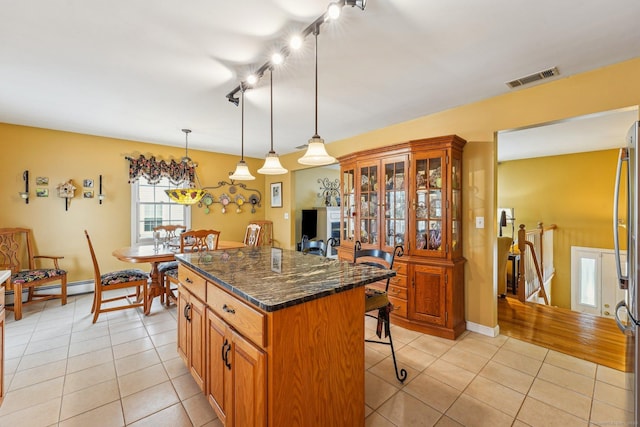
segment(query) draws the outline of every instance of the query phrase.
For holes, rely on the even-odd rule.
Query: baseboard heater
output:
[[[84,280],[75,282],[67,283],[67,294],[68,296],[85,294],[94,292],[94,280]],[[34,290],[36,295],[41,292],[46,293],[54,293],[57,289],[59,293],[60,286],[59,284],[55,285],[39,286]],[[5,292],[5,298],[7,305],[13,304],[14,298],[14,293],[11,289]],[[23,289],[22,293],[23,297],[23,301],[26,301],[26,295],[28,295],[28,289]]]

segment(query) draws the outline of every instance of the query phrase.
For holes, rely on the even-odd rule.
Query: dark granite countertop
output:
[[[206,279],[217,284],[265,311],[270,312],[357,287],[395,276],[396,272],[364,265],[358,265],[285,249],[266,247],[248,248],[221,250],[209,252],[180,254],[176,255],[176,259],[203,275]]]

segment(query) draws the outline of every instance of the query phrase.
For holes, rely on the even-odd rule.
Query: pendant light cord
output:
[[[244,97],[244,88],[241,93],[241,104],[242,102],[241,109],[241,157],[241,161],[244,162],[244,156],[243,158],[244,148]]]
[[[271,138],[270,145],[271,145],[270,152],[274,152],[273,147],[273,68],[271,68],[270,71],[270,133]]]
[[[314,137],[319,137],[318,134],[318,41],[319,25],[316,25],[314,30],[315,42],[315,133]]]

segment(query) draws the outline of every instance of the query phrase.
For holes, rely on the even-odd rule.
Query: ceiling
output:
[[[0,122],[61,130],[168,145],[184,146],[183,128],[190,128],[189,148],[240,155],[241,110],[225,98],[247,74],[266,62],[271,51],[283,47],[289,34],[302,29],[325,12],[329,0],[191,0],[146,0],[126,1],[100,0],[2,0],[0,23]],[[601,0],[540,0],[534,3],[502,0],[477,1],[369,0],[365,11],[345,6],[339,21],[323,23],[318,40],[318,132],[328,143],[440,111],[513,91],[504,83],[557,65],[560,73],[547,82],[640,56],[640,1],[620,0],[605,3]],[[314,73],[313,36],[308,36],[302,48],[273,70],[274,148],[280,154],[294,152],[314,134]],[[263,157],[269,149],[269,90],[267,73],[255,88],[245,92],[245,156]]]

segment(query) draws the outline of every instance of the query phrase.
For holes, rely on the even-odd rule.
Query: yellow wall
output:
[[[339,168],[333,166],[329,167],[317,167],[296,171],[293,175],[294,180],[295,206],[295,211],[294,215],[295,221],[295,231],[294,238],[296,242],[301,241],[301,224],[302,210],[325,206],[324,199],[317,196],[321,191],[321,185],[317,180],[328,178],[330,181],[339,180],[340,174]]]
[[[114,258],[110,253],[116,248],[130,245],[130,185],[128,181],[128,162],[124,156],[154,155],[159,159],[181,158],[185,151],[180,148],[5,124],[0,124],[0,143],[2,147],[3,166],[0,170],[0,200],[3,208],[0,212],[0,227],[24,226],[33,229],[37,248],[40,254],[51,254],[65,256],[60,265],[69,271],[69,282],[90,279],[94,276],[84,230],[89,231],[103,271],[132,267]],[[248,204],[239,215],[232,209],[221,215],[219,203],[212,205],[212,213],[204,214],[204,209],[192,207],[192,228],[213,228],[221,231],[221,240],[242,241],[247,223],[252,219],[264,219],[265,200],[253,215]],[[190,150],[191,157],[199,164],[198,175],[203,186],[214,185],[221,180],[229,180],[224,171],[233,171],[239,157]],[[101,206],[97,198],[83,199],[81,193],[83,179],[93,179],[97,187],[99,174],[103,174],[103,190],[107,197]],[[72,178],[77,188],[75,198],[71,200],[69,210],[65,211],[64,199],[57,197],[56,186]],[[49,177],[49,198],[35,197],[35,180],[37,176]],[[17,193],[24,190],[22,175],[24,170],[30,170],[30,203],[25,205]],[[259,175],[246,185],[250,188],[258,188],[264,197],[264,178]],[[254,172],[261,164],[261,160],[245,159]],[[148,270],[149,265],[137,265],[143,269]]]
[[[554,231],[554,266],[557,272],[552,284],[552,304],[567,308],[571,307],[570,283],[571,263],[571,246],[581,246],[613,249],[612,213],[614,181],[618,154],[618,149],[594,152],[520,160],[501,163],[498,167],[498,198],[500,207],[515,207],[516,231],[519,224],[525,224],[527,229],[535,228],[539,221],[543,221],[545,225],[556,224],[559,228]],[[503,230],[509,236],[512,230]],[[623,141],[624,135],[619,140]]]
[[[463,225],[463,251],[467,261],[465,269],[466,309],[466,320],[491,329],[497,325],[496,296],[494,273],[494,259],[496,228],[496,166],[495,133],[501,130],[512,129],[598,112],[640,105],[640,58],[631,60],[582,74],[527,88],[522,88],[501,96],[447,110],[329,144],[327,148],[331,155],[340,156],[355,151],[421,138],[443,135],[456,134],[469,141],[464,150],[464,184],[465,193],[463,203],[466,221]],[[302,169],[297,163],[300,153],[281,157],[283,165],[291,170]],[[470,219],[481,215],[485,217],[486,229],[475,229]],[[294,237],[293,233],[288,236],[291,245]],[[278,228],[280,221],[275,219],[274,227]]]
[[[330,154],[340,156],[351,152],[420,138],[456,134],[469,141],[464,150],[464,198],[463,251],[467,261],[465,269],[466,319],[472,323],[489,328],[497,326],[494,269],[494,259],[496,228],[496,154],[494,138],[496,132],[587,114],[640,104],[640,57],[629,61],[529,88],[522,88],[501,96],[451,109],[328,144]],[[70,279],[88,278],[88,251],[81,237],[84,226],[94,230],[95,239],[101,241],[99,252],[105,269],[124,266],[110,257],[111,249],[129,243],[129,205],[125,155],[152,150],[167,157],[181,157],[182,149],[6,125],[0,125],[0,135],[5,163],[0,175],[3,185],[0,190],[0,198],[4,209],[0,217],[1,225],[28,225],[35,228],[43,252],[55,251],[69,257],[65,262],[77,271]],[[105,191],[110,197],[102,207],[79,199],[73,201],[69,212],[64,212],[62,201],[54,198],[25,206],[19,199],[17,193],[22,187],[21,176],[23,169],[30,169],[32,176],[48,174],[53,184],[70,177],[77,181],[103,173],[105,177]],[[254,187],[268,189],[271,182],[283,182],[283,208],[270,209],[268,197],[264,198],[264,218],[274,222],[274,238],[278,246],[293,247],[295,243],[295,207],[292,173],[280,176],[258,176]],[[229,225],[236,220],[245,225],[249,219],[262,217],[263,210],[254,215],[246,213],[232,219],[230,214],[223,218],[217,214],[206,216],[195,209],[194,227],[224,225],[224,240],[239,238],[240,225]],[[199,174],[203,184],[217,182],[209,165],[216,165],[215,170],[233,170],[238,157],[199,152],[191,156],[200,163]],[[305,168],[296,162],[302,152],[281,156],[283,166],[293,171]],[[484,215],[486,228],[474,229],[472,218]],[[252,171],[262,165],[262,159],[246,159]]]

